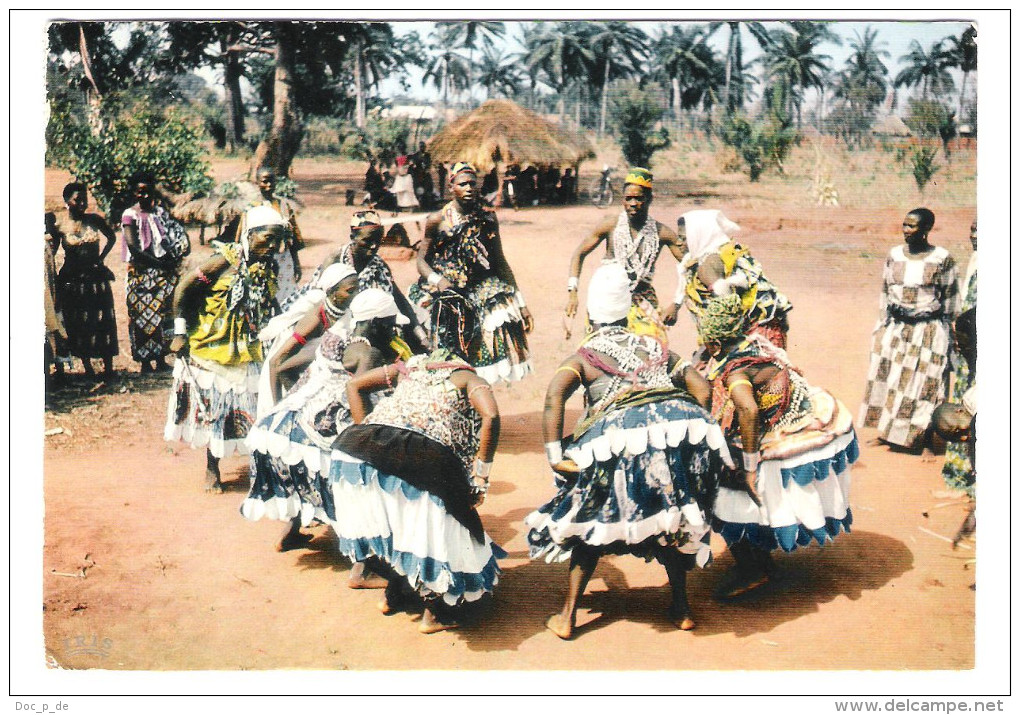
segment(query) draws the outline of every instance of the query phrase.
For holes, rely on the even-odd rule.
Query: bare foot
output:
[[[678,629],[684,631],[689,631],[694,629],[696,625],[688,608],[677,609],[671,607],[667,613],[668,618],[674,625]]]
[[[277,552],[284,552],[302,547],[308,544],[315,536],[298,531],[289,531],[280,541],[277,546]]]
[[[206,492],[216,494],[221,494],[224,492],[218,471],[213,471],[207,469],[204,488]]]
[[[387,585],[387,580],[379,576],[374,575],[362,576],[357,578],[352,574],[348,581],[347,588],[356,589],[384,589]]]
[[[460,626],[456,621],[444,622],[439,621],[430,610],[426,609],[423,615],[422,620],[418,627],[419,632],[423,634],[431,634],[447,630],[455,629]]]
[[[571,639],[573,631],[574,624],[560,614],[555,614],[546,620],[546,627],[562,639],[567,640]]]

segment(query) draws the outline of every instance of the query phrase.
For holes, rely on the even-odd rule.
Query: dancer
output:
[[[477,173],[472,165],[459,161],[450,172],[450,184],[454,199],[439,212],[429,216],[418,251],[417,265],[421,278],[408,289],[408,296],[418,309],[421,322],[428,325],[432,348],[444,348],[465,356],[479,376],[490,382],[519,380],[532,371],[526,335],[533,329],[533,319],[504,254],[496,215],[482,206],[477,190]]]
[[[291,522],[277,548],[281,551],[297,548],[312,538],[299,530],[314,520],[333,524],[335,516],[328,480],[329,456],[333,441],[352,423],[345,386],[351,377],[395,360],[397,355],[390,346],[400,316],[390,295],[378,289],[369,289],[354,295],[358,280],[349,267],[339,265],[330,268],[351,271],[331,288],[322,306],[311,311],[300,323],[283,347],[268,363],[274,375],[287,366],[288,361],[311,336],[323,334],[311,364],[294,387],[248,433],[247,444],[252,453],[252,482],[248,496],[241,505],[241,514],[252,521],[265,517]],[[352,333],[342,329],[336,318],[350,305]],[[350,580],[352,587],[364,586],[360,565],[356,565]],[[273,392],[279,391],[274,379]]]
[[[83,183],[73,182],[64,186],[63,195],[66,211],[56,216],[51,226],[52,237],[63,247],[64,261],[57,278],[58,303],[61,307],[68,351],[81,360],[85,375],[91,378],[95,376],[91,359],[101,359],[104,366],[103,376],[108,379],[113,377],[113,359],[119,351],[114,303],[111,287],[114,275],[103,262],[114,246],[117,237],[103,218],[96,214],[87,212],[88,205],[87,190]]]
[[[631,306],[630,278],[620,263],[606,263],[596,270],[588,287],[588,313],[593,329],[576,353],[563,362],[554,375],[547,392],[543,424],[548,460],[557,474],[557,495],[526,518],[531,556],[557,560],[570,559],[569,586],[563,609],[547,621],[547,627],[564,640],[573,637],[578,601],[602,554],[629,553],[658,561],[665,567],[673,593],[668,618],[681,631],[696,627],[686,593],[686,570],[709,563],[710,513],[723,463],[731,463],[723,434],[702,405],[707,404],[710,389],[706,380],[654,337],[630,332],[626,326]],[[579,386],[585,389],[587,411],[571,436],[561,443],[565,401]]]
[[[850,466],[860,454],[851,415],[844,405],[825,390],[810,386],[798,370],[790,364],[785,352],[760,335],[744,335],[745,311],[739,294],[731,294],[708,301],[699,323],[703,344],[711,357],[707,376],[712,383],[711,413],[726,433],[732,452],[741,454],[742,469],[725,478],[714,505],[714,525],[729,546],[737,563],[716,593],[723,598],[733,598],[767,582],[772,570],[771,551],[778,547],[788,552],[816,541],[823,545],[851,526],[852,518],[849,504]]]
[[[174,295],[174,337],[170,347],[180,357],[175,363],[164,438],[169,441],[184,441],[194,448],[207,447],[206,491],[222,493],[219,460],[236,452],[246,454],[245,438],[255,415],[262,346],[257,337],[260,328],[272,314],[276,287],[274,254],[291,233],[287,223],[279,213],[267,206],[247,210],[246,231],[239,243],[220,244],[202,265],[184,276]]]
[[[666,330],[658,312],[659,301],[652,284],[656,262],[663,247],[667,248],[679,263],[684,257],[683,249],[674,230],[648,216],[653,197],[653,174],[646,169],[634,166],[625,177],[623,198],[624,210],[615,218],[611,218],[599,225],[593,233],[579,244],[572,255],[567,285],[568,299],[565,311],[568,318],[574,318],[578,305],[577,289],[584,260],[601,242],[606,244],[605,260],[615,260],[624,264],[629,277],[633,308],[628,317],[628,325],[633,331],[665,338]]]
[[[673,306],[664,314],[664,322],[668,325],[674,324],[681,304],[685,304],[696,324],[710,298],[735,293],[740,296],[745,313],[745,332],[761,334],[778,347],[787,349],[788,315],[792,308],[790,300],[766,278],[761,265],[744,246],[733,241],[731,237],[741,229],[718,210],[696,210],[685,213],[678,221],[678,231],[689,252],[678,266],[678,289]]]
[[[351,378],[346,389],[355,424],[339,435],[331,455],[330,476],[336,513],[335,525],[341,553],[356,561],[374,560],[373,568],[386,573],[389,582],[380,609],[384,614],[419,607],[425,609],[418,631],[427,634],[458,626],[457,606],[491,593],[501,573],[496,561],[507,554],[486,535],[476,509],[488,491],[491,467],[499,433],[499,411],[490,386],[462,359],[440,349],[427,356],[419,355],[398,366],[385,366]],[[368,394],[393,387],[392,395],[383,397],[368,416]]]
[[[141,364],[141,373],[170,370],[164,359],[170,352],[171,335],[169,329],[174,292],[178,282],[182,261],[190,251],[190,242],[184,229],[157,200],[155,180],[151,174],[138,173],[130,181],[137,203],[124,212],[121,219],[123,238],[123,258],[128,264],[126,278],[126,298],[129,323],[128,331],[133,359]]]
[[[879,319],[874,330],[867,386],[859,417],[862,427],[878,427],[878,438],[891,445],[917,452],[923,451],[934,406],[946,398],[951,325],[959,310],[958,278],[955,261],[945,248],[931,245],[929,235],[936,217],[927,208],[918,208],[907,214],[903,222],[904,244],[891,249],[884,267]]]

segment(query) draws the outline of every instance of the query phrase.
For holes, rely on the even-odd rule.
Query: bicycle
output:
[[[614,195],[612,187],[613,175],[614,168],[604,164],[601,175],[593,180],[588,191],[588,197],[591,203],[599,208],[605,208],[611,205],[614,199]]]

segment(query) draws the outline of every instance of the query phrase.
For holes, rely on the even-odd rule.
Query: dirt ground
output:
[[[237,509],[248,488],[247,459],[224,459],[225,495],[203,493],[204,451],[162,441],[169,376],[141,376],[129,356],[119,245],[107,262],[114,271],[121,349],[116,380],[97,386],[79,380],[48,397],[44,428],[64,430],[44,439],[45,526],[42,560],[43,627],[49,665],[66,669],[175,670],[349,669],[366,670],[750,670],[957,671],[975,668],[975,541],[953,550],[947,541],[965,516],[964,500],[944,493],[940,457],[929,461],[872,444],[874,430],[861,431],[862,455],[852,474],[853,532],[824,548],[813,546],[779,558],[781,578],[743,603],[718,604],[710,592],[732,561],[719,538],[712,539],[716,562],[688,579],[698,629],[679,633],[663,617],[670,596],[661,567],[625,556],[603,559],[582,602],[576,639],[565,643],[543,628],[545,618],[560,607],[568,566],[528,560],[523,517],[554,493],[540,434],[542,398],[554,368],[576,343],[564,339],[563,307],[568,259],[573,248],[616,205],[604,211],[585,205],[498,211],[507,255],[537,322],[531,339],[536,373],[517,385],[496,390],[504,424],[493,470],[493,490],[480,511],[487,530],[509,553],[494,598],[478,622],[455,631],[422,637],[406,614],[383,618],[374,607],[380,592],[347,590],[348,563],[337,556],[331,530],[319,525],[308,549],[276,553],[282,523],[244,521]],[[863,209],[821,208],[748,198],[740,178],[699,196],[681,181],[659,187],[651,214],[668,225],[695,205],[718,206],[744,227],[742,237],[793,303],[789,353],[813,383],[826,387],[856,411],[863,391],[884,255],[897,241],[905,205]],[[309,244],[301,259],[307,272],[346,235],[351,211],[338,198],[358,177],[332,173],[322,163],[298,162],[295,177],[306,205],[300,224]],[[975,208],[938,206],[934,243],[948,247],[963,269],[969,257],[968,230]],[[672,257],[663,256],[655,279],[661,298],[672,296],[677,281]],[[687,354],[694,345],[692,322],[684,314],[670,336],[672,349]],[[413,261],[390,262],[399,283],[405,287],[414,277]],[[47,172],[47,198],[58,198],[65,174]],[[210,250],[193,239],[195,259]],[[591,258],[582,278],[582,292],[595,262]],[[216,166],[222,177],[233,167]]]

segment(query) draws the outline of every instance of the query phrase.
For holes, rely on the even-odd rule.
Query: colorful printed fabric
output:
[[[453,285],[454,289],[439,293],[422,277],[408,289],[408,297],[416,307],[419,319],[429,329],[432,349],[448,349],[465,356],[481,377],[491,382],[520,380],[531,371],[530,355],[521,310],[515,288],[495,275],[489,259],[489,249],[499,230],[495,215],[480,208],[466,215],[459,214],[453,201],[442,210],[443,217],[426,261]]]
[[[215,250],[228,262],[230,268],[220,275],[209,291],[196,328],[189,335],[190,351],[193,356],[223,365],[240,365],[245,363],[262,361],[262,347],[258,337],[259,331],[272,316],[276,286],[275,272],[268,264],[260,262],[248,264],[242,259],[239,244],[232,243],[218,245]]]
[[[712,414],[719,419],[734,454],[742,447],[733,401],[725,384],[728,376],[739,369],[757,366],[779,367],[777,375],[753,388],[760,419],[760,462],[755,486],[762,504],[756,504],[742,485],[743,473],[736,470],[724,475],[714,506],[714,527],[730,545],[744,540],[764,550],[781,548],[787,552],[815,541],[823,546],[844,531],[849,531],[853,520],[849,501],[850,467],[860,453],[849,410],[827,391],[810,386],[786,358],[785,352],[759,337],[747,340],[711,364],[708,377],[713,381]]]
[[[974,496],[975,473],[974,466],[970,458],[970,446],[964,443],[948,443],[946,447],[945,460],[942,472],[943,479],[949,488],[966,492],[970,496]],[[967,363],[959,354],[953,354],[953,382],[950,401],[956,403],[962,403],[964,394],[975,384]],[[960,313],[976,306],[977,282],[977,273],[975,269],[970,273]]]
[[[157,269],[129,264],[126,273],[125,287],[129,335],[132,357],[137,362],[160,359],[169,355],[169,345],[172,338],[171,314],[173,294],[180,277],[174,272],[168,272]]]
[[[745,316],[744,332],[751,332],[758,325],[772,324],[771,335],[766,335],[779,347],[785,347],[786,333],[785,327],[786,317],[793,307],[788,298],[773,285],[764,274],[761,264],[739,243],[727,242],[718,249],[718,254],[723,264],[724,277],[729,278],[735,275],[742,275],[746,280],[747,288],[738,289],[737,293],[740,297]],[[704,285],[697,274],[700,266],[700,262],[686,265],[685,305],[697,324],[700,320],[706,306],[714,295],[712,287]]]
[[[867,385],[859,419],[862,426],[879,428],[879,438],[888,443],[914,449],[921,443],[928,428],[934,407],[946,398],[951,323],[959,311],[958,277],[954,260],[944,248],[936,247],[923,258],[911,258],[900,245],[890,252],[885,264],[880,309],[882,314],[874,330]]]

